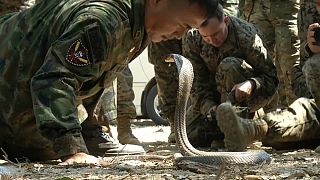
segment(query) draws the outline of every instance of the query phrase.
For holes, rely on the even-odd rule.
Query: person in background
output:
[[[240,0],[239,7],[240,18],[241,18],[253,24],[262,34],[262,38],[266,45],[266,47],[269,51],[272,57],[276,67],[279,81],[279,86],[277,92],[274,97],[264,109],[267,112],[286,107],[298,98],[292,90],[292,82],[293,84],[292,75],[293,66],[299,59],[299,46],[300,44],[298,35],[297,18],[299,7],[299,0],[292,0],[288,1],[276,0],[267,1],[263,0]]]
[[[168,142],[173,143],[175,142],[174,127],[174,114],[176,103],[176,95],[178,87],[178,75],[176,67],[174,61],[165,58],[170,54],[182,54],[182,39],[174,39],[172,40],[164,41],[156,43],[151,43],[148,47],[148,52],[149,62],[154,65],[155,77],[157,82],[158,94],[158,100],[160,112],[160,115],[168,120],[170,127],[170,134],[168,138]],[[215,137],[219,139],[222,136],[220,132],[215,123],[213,123],[214,127],[212,127],[211,119],[210,115],[202,115],[198,110],[194,110],[191,108],[188,113],[187,120],[187,127],[188,134],[190,139],[195,139],[192,137],[200,137],[199,133],[203,135],[200,136],[209,137],[210,140]],[[223,7],[226,14],[237,15],[237,7],[238,1],[232,0],[220,0],[219,2]],[[207,141],[206,143],[198,142],[193,142],[193,146],[210,146],[211,140],[208,145]],[[203,119],[196,122],[201,122],[201,124],[193,123],[196,119]]]
[[[208,25],[204,28],[201,27],[197,30],[190,31],[183,38],[183,55],[192,62],[194,73],[194,78],[191,96],[192,108],[198,110],[202,115],[211,114],[215,119],[216,109],[219,104],[228,101],[230,101],[234,107],[238,108],[238,112],[244,117],[250,116],[254,116],[255,112],[266,105],[275,93],[278,84],[278,80],[276,76],[276,69],[272,61],[272,57],[268,53],[264,43],[255,27],[251,24],[243,20],[236,17],[225,15],[222,10],[221,6],[218,6],[216,15],[206,21]],[[195,141],[197,142],[215,140],[202,136],[198,136]],[[202,123],[196,121],[192,123]]]
[[[320,32],[318,36],[317,31],[320,27],[320,0],[310,2],[305,1],[301,6],[299,26],[302,45],[300,61],[294,65],[293,77],[293,88],[295,92],[300,98],[293,102],[290,106],[283,110],[270,112],[255,120],[242,118],[237,115],[231,105],[227,103],[223,104],[218,107],[217,114],[218,125],[225,134],[225,143],[227,148],[232,151],[242,151],[251,143],[256,140],[262,140],[263,144],[278,149],[285,149],[309,147],[314,147],[320,144],[320,112],[319,108],[320,104],[320,80],[319,65],[320,57]],[[320,146],[316,149],[319,153]]]

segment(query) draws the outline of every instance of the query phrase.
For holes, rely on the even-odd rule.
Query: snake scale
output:
[[[181,154],[184,156],[175,157],[175,162],[178,163],[182,161],[192,161],[210,165],[233,164],[257,164],[265,162],[270,162],[271,156],[264,151],[240,152],[210,152],[202,151],[198,150],[191,145],[188,139],[186,131],[186,111],[187,103],[190,93],[194,76],[193,71],[193,67],[189,60],[182,56],[177,54],[172,54],[168,56],[173,58],[176,64],[178,70],[179,78],[179,88],[177,94],[177,103],[175,111],[175,119],[174,124],[176,141]]]

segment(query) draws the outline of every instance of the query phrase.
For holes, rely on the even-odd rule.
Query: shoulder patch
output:
[[[80,40],[76,40],[69,48],[66,57],[67,62],[68,62],[76,66],[86,66],[90,64],[90,62],[88,56],[88,51],[83,45]]]

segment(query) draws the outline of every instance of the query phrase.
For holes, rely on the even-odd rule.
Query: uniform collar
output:
[[[224,47],[233,47],[237,44],[234,43],[237,42],[237,31],[236,27],[237,28],[234,24],[234,18],[232,16],[228,16],[230,17],[229,20],[228,31],[228,35],[223,45],[221,46]]]

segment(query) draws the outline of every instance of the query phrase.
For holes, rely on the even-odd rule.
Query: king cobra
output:
[[[240,152],[211,152],[201,151],[194,148],[190,143],[187,136],[186,129],[186,113],[187,103],[192,85],[194,75],[193,72],[193,67],[189,60],[182,56],[177,54],[170,54],[169,57],[173,58],[176,64],[178,70],[179,78],[179,88],[177,94],[177,103],[175,111],[175,118],[174,122],[175,136],[178,147],[180,152],[183,156],[175,157],[175,162],[178,163],[184,161],[191,161],[209,165],[236,164],[257,164],[265,162],[270,162],[271,156],[264,151]]]

